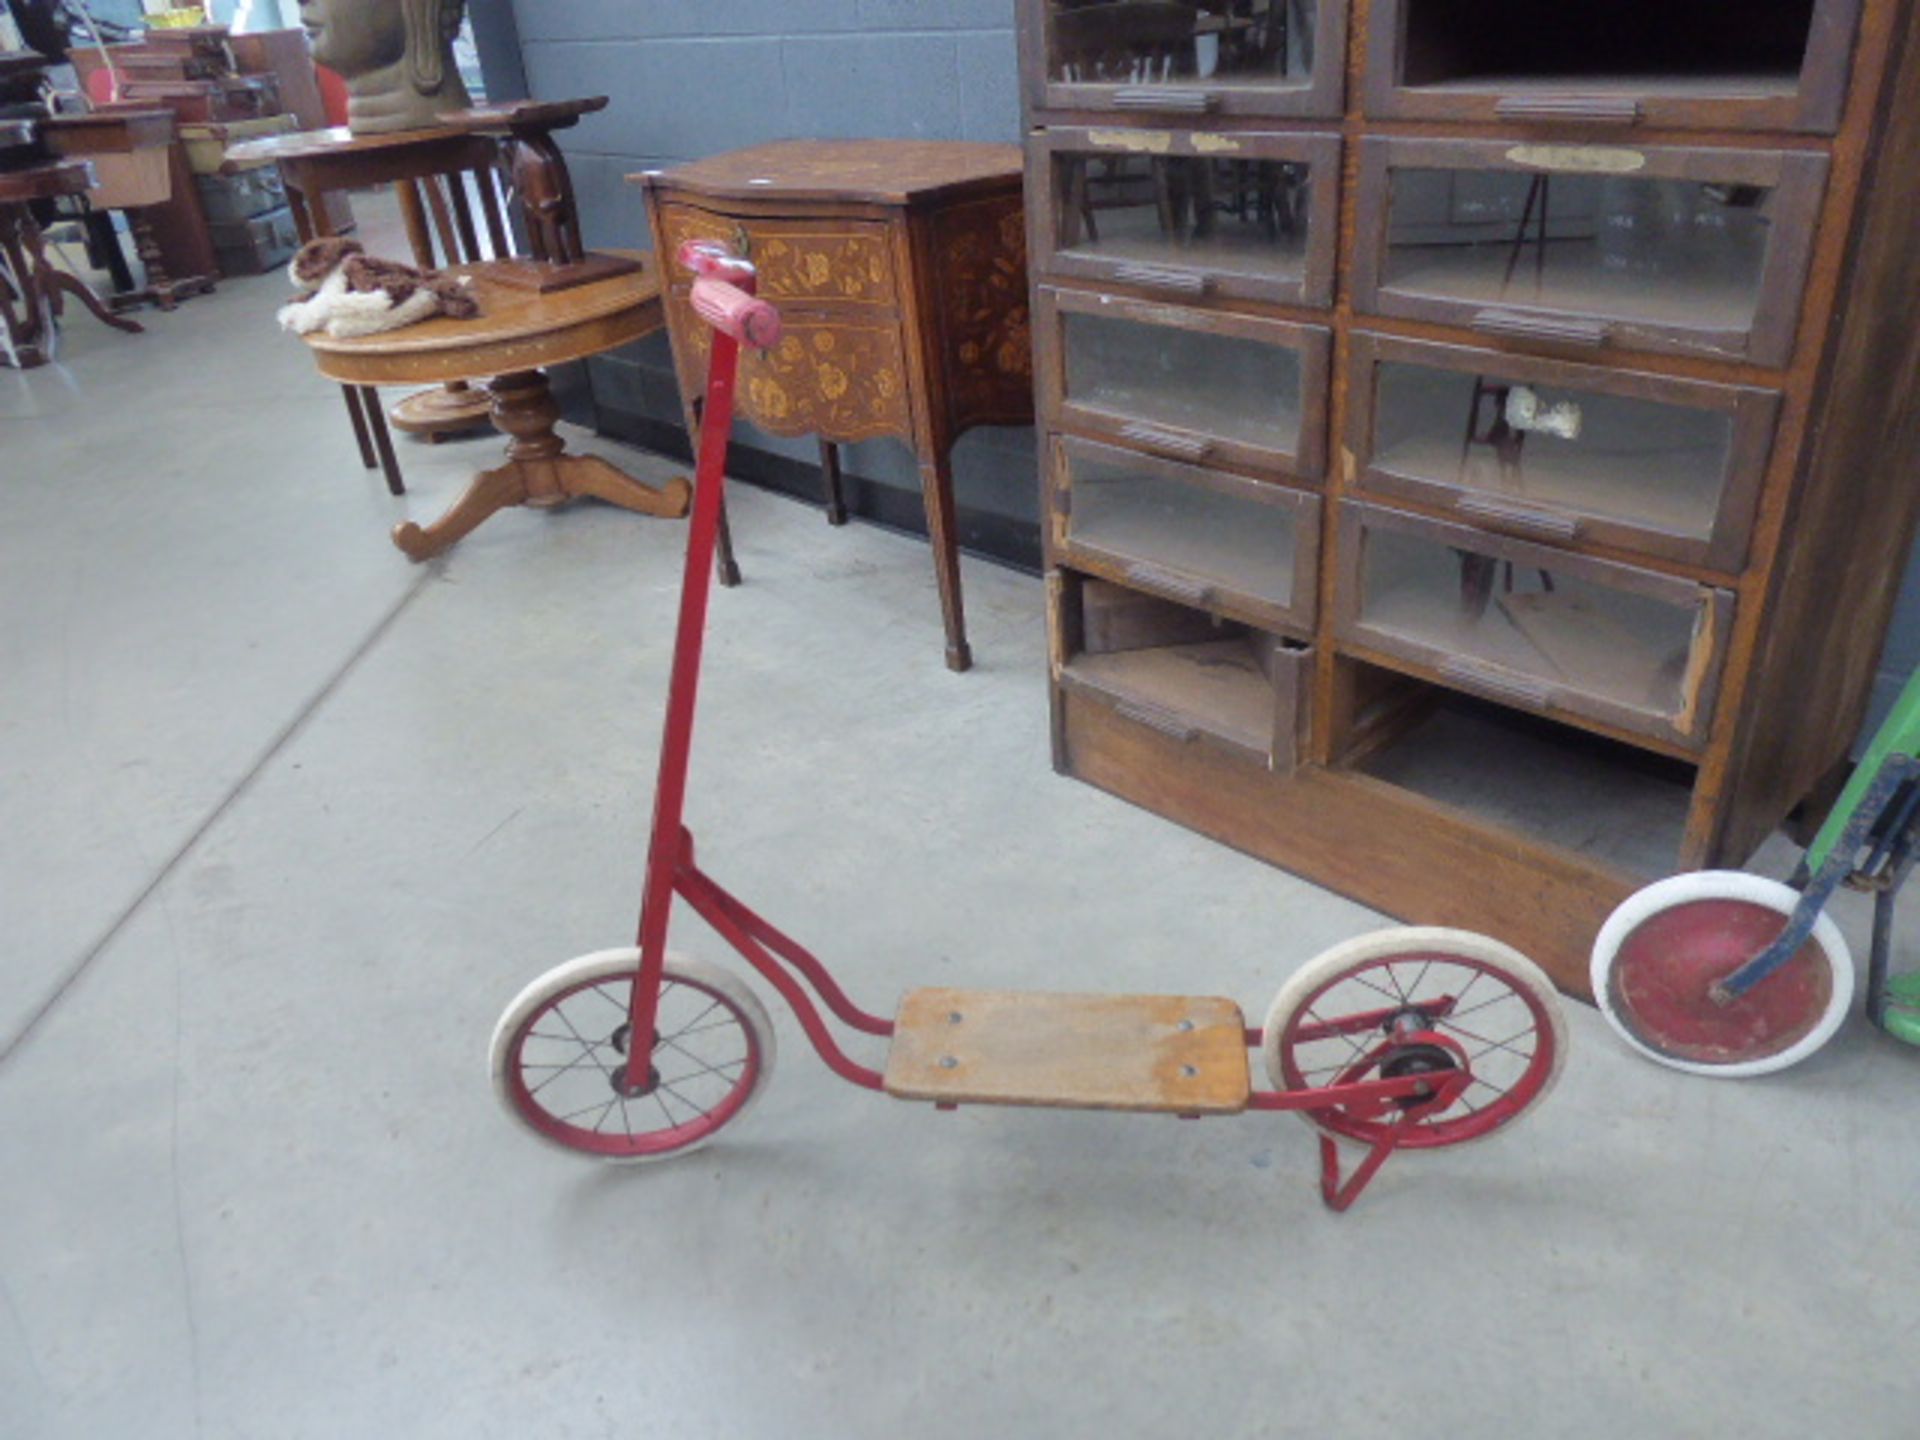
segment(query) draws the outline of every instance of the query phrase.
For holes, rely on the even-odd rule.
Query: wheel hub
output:
[[[1427,1042],[1416,1042],[1401,1047],[1381,1065],[1381,1076],[1386,1079],[1401,1079],[1406,1077],[1449,1073],[1460,1069],[1457,1059],[1445,1047]],[[1394,1098],[1390,1103],[1403,1110],[1411,1110],[1429,1102],[1435,1093],[1432,1087],[1424,1086],[1411,1094]]]
[[[614,1092],[625,1098],[635,1098],[649,1094],[659,1087],[661,1077],[657,1066],[649,1064],[647,1079],[637,1086],[628,1080],[628,1068],[624,1065],[615,1065],[609,1072],[609,1083]],[[622,1022],[612,1033],[607,1043],[622,1057],[627,1056],[631,1027],[630,1022]],[[656,1030],[654,1042],[658,1043],[658,1034]]]

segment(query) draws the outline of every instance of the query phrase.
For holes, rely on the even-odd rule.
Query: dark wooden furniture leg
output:
[[[345,403],[364,467],[368,469],[375,468],[379,462],[362,412],[358,387],[343,384],[340,388]]]
[[[946,664],[957,673],[971,668],[971,652],[966,638],[958,559],[957,526],[953,494],[950,450],[942,449],[919,461],[930,542],[932,549],[946,635]]]
[[[142,262],[146,280],[144,287],[114,296],[109,304],[116,310],[152,303],[164,313],[177,309],[180,299],[216,290],[216,281],[212,276],[200,275],[175,280],[166,270],[161,249],[154,233],[149,212],[152,207],[141,207],[127,211],[138,255]]]
[[[376,387],[362,386],[361,397],[367,426],[371,433],[390,494],[400,497],[407,492]]]
[[[681,478],[660,489],[643,484],[600,457],[567,453],[564,440],[554,431],[561,414],[544,371],[523,371],[499,377],[490,386],[494,426],[509,437],[506,464],[478,474],[462,497],[440,518],[424,528],[410,521],[395,527],[393,541],[412,560],[423,561],[444,551],[497,511],[517,504],[549,509],[579,497],[591,497],[644,514],[668,518],[684,517],[690,505],[691,486]]]
[[[827,521],[830,525],[841,526],[847,523],[842,487],[842,474],[838,444],[822,439],[819,443],[820,465],[823,483]]]

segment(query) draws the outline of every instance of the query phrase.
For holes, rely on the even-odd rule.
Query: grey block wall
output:
[[[1011,0],[600,0],[512,0],[529,92],[542,98],[606,93],[611,106],[562,137],[581,202],[587,241],[596,246],[649,244],[642,199],[624,176],[778,138],[906,137],[1014,142],[1021,126]],[[962,513],[962,544],[981,541],[980,517],[1004,517],[1029,527],[1037,526],[1037,482],[1032,431],[986,430],[968,435],[956,450],[955,490]],[[591,366],[594,400],[603,411],[680,423],[667,343],[662,335]],[[903,445],[882,441],[850,447],[845,458],[850,473],[917,494],[918,477]],[[815,446],[750,432],[740,442],[812,462]]]

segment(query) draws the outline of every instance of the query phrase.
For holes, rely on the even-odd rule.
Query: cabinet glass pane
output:
[[[1203,84],[1209,89],[1248,88],[1269,89],[1305,85],[1314,64],[1314,0],[1203,0],[1169,4],[1162,0],[1047,0],[1047,74],[1057,83],[1114,85]]]
[[[1435,90],[1496,90],[1501,93],[1659,94],[1708,99],[1789,96],[1796,92],[1813,22],[1814,0],[1632,0],[1559,0],[1548,13],[1531,0],[1402,0],[1406,21],[1401,84]]]
[[[1071,502],[1067,531],[1069,541],[1119,560],[1167,570],[1279,609],[1292,607],[1297,529],[1293,508],[1176,479],[1164,468],[1130,463],[1123,457],[1073,452],[1070,459]]]
[[[1753,329],[1771,222],[1772,192],[1759,186],[1617,176],[1556,175],[1498,170],[1404,168],[1393,170],[1384,283],[1390,289],[1474,305],[1532,307],[1695,330],[1742,333]]]
[[[1369,528],[1363,534],[1358,625],[1433,652],[1439,663],[1456,658],[1489,663],[1637,711],[1674,715],[1683,711],[1699,609],[1605,586],[1582,577],[1524,566],[1396,530]]]
[[[1066,153],[1057,156],[1058,237],[1063,254],[1118,264],[1171,265],[1299,281],[1305,272],[1309,223],[1309,167],[1301,162],[1155,155]]]
[[[1132,420],[1156,423],[1295,455],[1298,449],[1302,407],[1301,356],[1292,349],[1240,338],[1091,314],[1064,314],[1066,399]]]
[[[1404,362],[1379,365],[1372,467],[1392,475],[1651,529],[1704,542],[1712,536],[1718,518],[1733,439],[1733,419],[1728,413],[1541,384],[1526,384]]]

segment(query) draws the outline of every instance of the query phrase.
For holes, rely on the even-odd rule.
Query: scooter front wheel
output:
[[[1778,936],[1802,897],[1778,881],[1737,871],[1708,871],[1672,876],[1636,891],[1613,912],[1595,940],[1590,975],[1595,997],[1607,1021],[1630,1046],[1651,1059],[1688,1073],[1735,1078],[1769,1073],[1793,1065],[1823,1046],[1843,1022],[1853,995],[1854,971],[1847,945],[1830,917],[1820,915],[1808,940],[1783,967],[1728,1004],[1719,1004],[1710,994],[1712,987],[1765,950]]]
[[[746,1111],[763,1090],[775,1059],[775,1033],[763,1006],[747,987],[720,967],[679,955],[666,958],[656,1025],[657,1036],[648,1084],[631,1090],[624,1083],[632,990],[641,966],[637,947],[591,953],[557,966],[528,985],[503,1012],[492,1037],[490,1063],[496,1094],[511,1115],[541,1138],[563,1148],[614,1162],[641,1163],[691,1153]]]
[[[1558,1078],[1567,1050],[1566,1025],[1551,981],[1528,958],[1504,943],[1473,932],[1437,927],[1405,927],[1358,936],[1309,961],[1282,986],[1269,1010],[1261,1042],[1267,1073],[1275,1089],[1295,1092],[1422,1074],[1441,1076],[1466,1069],[1470,1078],[1453,1102],[1438,1110],[1396,1104],[1388,1115],[1337,1105],[1299,1110],[1301,1117],[1327,1136],[1363,1143],[1427,1149],[1481,1139],[1505,1127],[1539,1102]]]

